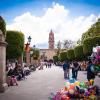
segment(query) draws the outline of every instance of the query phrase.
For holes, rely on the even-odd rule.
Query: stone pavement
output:
[[[63,78],[63,72],[62,68],[53,66],[52,68],[46,68],[43,70],[38,70],[34,72],[30,73],[32,74],[28,76],[27,79],[19,82],[19,86],[15,86],[9,87],[9,88],[5,93],[1,93],[0,96],[0,100],[48,100],[48,98],[51,92],[54,91],[61,89],[63,86],[64,88],[64,82],[65,80]],[[80,71],[82,72],[79,72],[78,76],[78,80],[81,81],[85,81],[86,79],[86,72],[84,71]],[[100,87],[100,78],[97,77],[95,80],[97,85],[98,84]]]

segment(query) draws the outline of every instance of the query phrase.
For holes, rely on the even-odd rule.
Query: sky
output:
[[[4,18],[6,22],[6,26],[7,30],[15,30],[23,32],[25,36],[25,44],[27,41],[28,36],[30,36],[32,37],[31,46],[36,45],[37,48],[48,48],[48,42],[49,34],[51,30],[51,28],[54,33],[55,39],[55,46],[59,39],[62,43],[65,40],[69,39],[75,41],[79,40],[84,32],[85,32],[90,28],[93,23],[95,23],[100,16],[100,0],[0,0],[0,15]]]

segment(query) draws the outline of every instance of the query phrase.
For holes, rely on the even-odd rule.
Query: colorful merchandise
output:
[[[71,98],[77,98],[81,100],[81,99],[88,100],[96,100],[96,97],[97,93],[96,92],[98,88],[94,85],[94,80],[90,80],[89,82],[80,82],[73,79],[70,79],[65,82],[65,87],[56,92],[53,93],[52,91],[50,98],[49,96],[49,100],[71,100]]]

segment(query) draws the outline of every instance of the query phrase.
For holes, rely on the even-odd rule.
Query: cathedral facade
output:
[[[40,49],[40,57],[42,61],[47,60],[53,59],[53,56],[57,55],[56,54],[57,49],[55,49],[55,48],[54,44],[55,46],[54,34],[52,30],[51,30],[49,34],[48,47],[47,49]]]

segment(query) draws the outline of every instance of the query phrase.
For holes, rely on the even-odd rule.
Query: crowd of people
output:
[[[26,76],[30,74],[31,71],[30,71],[29,67],[26,66],[26,64],[23,68],[20,64],[16,64],[14,68],[10,65],[7,69],[7,82],[8,86],[18,85],[18,82],[17,81],[21,80],[26,79]]]
[[[24,66],[23,68],[20,64],[16,64],[15,67],[11,67],[13,66],[11,64],[6,67],[7,69],[6,68],[7,74],[7,82],[8,86],[11,86],[18,85],[18,82],[16,82],[22,80],[26,79],[26,76],[31,75],[29,74],[33,71],[36,71],[36,69],[41,70],[43,70],[44,66],[47,68],[51,68],[52,64],[51,62],[41,62],[37,65],[33,65],[35,64],[28,66],[24,65]]]
[[[53,63],[48,61],[44,61],[46,62],[41,62],[39,65],[39,70],[43,70],[44,66],[46,66],[46,68],[51,68],[51,67]]]
[[[70,77],[69,72],[70,67],[72,70],[72,76],[71,77],[77,80],[78,72],[80,69],[81,65],[78,61],[74,61],[70,63],[71,62],[65,61],[64,60],[63,65],[64,77],[65,79],[69,79],[69,75]],[[90,60],[89,62],[88,60],[85,66],[85,70],[87,71],[87,79],[88,81],[92,79],[94,80],[96,74],[93,68],[94,62]]]
[[[31,70],[34,70],[35,72],[36,68],[35,66],[33,67],[31,66],[29,67],[25,65],[23,68],[20,64],[16,64],[15,68],[14,69],[11,65],[7,70],[7,80],[8,86],[13,85],[18,85],[17,81],[22,80],[27,78],[25,77],[31,73]],[[63,65],[64,77],[65,79],[69,79],[71,77],[77,80],[78,72],[81,68],[82,65],[83,67],[83,64],[77,61],[71,61],[73,62],[65,61],[64,61],[62,65]],[[87,77],[88,81],[95,78],[95,73],[93,71],[93,67],[92,69],[93,63],[92,61],[88,61],[87,63],[84,63],[84,67],[85,65],[84,70],[88,71],[87,72]],[[38,65],[37,69],[38,67],[38,70],[43,70],[44,64],[46,68],[51,68],[51,67],[53,63],[49,62],[42,62]],[[71,75],[73,76],[70,76],[70,67],[72,69],[72,73]]]

